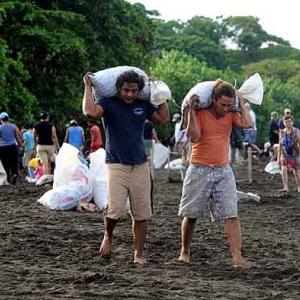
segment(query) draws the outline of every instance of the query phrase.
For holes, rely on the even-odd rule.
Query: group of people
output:
[[[144,244],[146,239],[148,219],[152,216],[150,194],[150,172],[143,137],[144,122],[149,120],[157,124],[168,123],[170,118],[167,102],[156,107],[147,101],[142,101],[137,97],[144,86],[143,78],[133,71],[126,71],[119,76],[116,83],[118,94],[110,98],[93,99],[92,84],[88,76],[84,76],[84,93],[82,107],[85,115],[94,119],[103,118],[105,127],[106,141],[107,186],[108,206],[104,213],[104,235],[99,251],[100,255],[104,257],[110,257],[112,249],[114,230],[119,220],[124,214],[128,196],[130,201],[130,209],[133,223],[134,249],[133,261],[142,265],[145,261],[143,254]],[[229,163],[229,144],[229,136],[233,127],[238,127],[244,129],[253,128],[253,123],[249,110],[240,94],[228,82],[222,82],[214,91],[211,106],[205,109],[198,109],[192,96],[189,103],[186,136],[192,145],[190,161],[184,181],[182,195],[178,213],[183,219],[181,229],[182,243],[179,261],[190,263],[190,252],[192,239],[197,219],[203,219],[207,202],[211,201],[211,212],[214,220],[224,220],[234,266],[240,268],[250,268],[250,263],[243,258],[241,252],[241,234],[238,216],[236,186],[234,176]],[[237,94],[239,100],[240,112],[232,112],[231,108]],[[186,141],[177,136],[176,148]]]
[[[88,125],[90,136],[89,145],[87,148],[84,129],[80,126],[79,125],[77,121],[73,119],[73,120],[70,121],[70,126],[67,128],[64,140],[65,143],[68,143],[72,145],[82,152],[83,152],[85,148],[87,152],[91,153],[96,151],[104,146],[103,143],[103,139],[102,134],[100,129],[96,123],[95,120],[88,120]]]
[[[32,170],[38,171],[38,165],[42,164],[38,174],[50,174],[51,170],[51,164],[54,160],[54,153],[59,150],[59,146],[55,126],[49,120],[49,113],[43,111],[39,116],[40,121],[34,125],[30,124],[25,125],[21,130],[10,120],[8,113],[4,112],[0,114],[1,125],[0,126],[0,159],[6,173],[8,183],[15,184],[20,173],[22,167],[28,171],[29,178],[33,178],[34,174]],[[20,161],[20,153],[23,152],[23,158],[21,163]],[[37,156],[34,161],[35,152]]]
[[[50,116],[48,112],[44,111],[39,114],[39,121],[35,125],[31,124],[26,124],[21,130],[10,119],[8,113],[4,112],[0,114],[1,125],[0,126],[0,159],[7,176],[8,183],[15,184],[22,169],[27,173],[26,182],[34,182],[40,178],[43,174],[51,174],[54,168],[55,154],[59,151],[60,147],[55,126],[50,120]],[[64,142],[69,143],[83,152],[85,141],[85,136],[83,128],[79,125],[77,121],[73,119],[66,131]],[[91,138],[89,147],[87,148],[89,153],[103,147],[103,140],[101,132],[94,120],[89,120],[88,125]],[[21,162],[20,160],[21,152],[23,155]]]
[[[281,172],[283,187],[279,192],[280,194],[285,195],[289,194],[288,177],[288,172],[290,169],[293,173],[297,187],[297,191],[300,192],[300,160],[299,156],[300,150],[300,133],[299,126],[292,115],[290,108],[285,108],[281,119],[276,111],[271,112],[271,116],[269,124],[269,141],[265,143],[263,151],[256,144],[256,119],[255,114],[251,109],[250,105],[246,102],[246,106],[250,113],[253,124],[253,128],[242,130],[236,127],[233,127],[230,138],[231,152],[231,163],[235,163],[236,157],[245,158],[245,146],[249,146],[254,150],[255,156],[257,153],[260,157],[263,155],[270,157],[270,161],[276,161],[279,165]],[[236,151],[238,151],[238,156],[236,152]]]

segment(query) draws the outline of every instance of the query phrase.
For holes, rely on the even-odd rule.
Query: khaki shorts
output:
[[[126,206],[127,199],[129,196],[131,214],[133,219],[139,221],[151,219],[151,203],[150,196],[151,192],[150,171],[148,162],[141,165],[135,165],[133,166],[114,163],[112,164],[107,164],[107,185],[108,207],[106,214],[106,217],[113,219],[119,219],[124,215]]]
[[[33,158],[34,154],[34,150],[27,150],[29,151],[25,151],[23,157],[23,167],[26,168],[28,167],[29,161]]]
[[[52,161],[54,161],[54,149],[55,151],[54,145],[37,145],[37,153],[41,161],[41,163],[48,163]]]

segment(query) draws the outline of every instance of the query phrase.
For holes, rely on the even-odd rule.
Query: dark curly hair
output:
[[[124,83],[136,83],[138,86],[139,91],[140,91],[144,88],[144,84],[145,85],[143,76],[138,75],[135,71],[131,70],[132,71],[127,71],[122,73],[117,79],[116,84],[117,90],[120,90]]]

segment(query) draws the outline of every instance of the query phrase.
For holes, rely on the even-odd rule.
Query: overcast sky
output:
[[[214,19],[218,16],[228,17],[229,16],[248,16],[250,15],[259,18],[259,22],[263,29],[268,33],[282,38],[290,42],[291,46],[300,49],[300,36],[299,32],[300,28],[300,12],[298,0],[226,0],[160,0],[127,0],[128,2],[133,3],[139,2],[145,5],[147,10],[156,10],[160,12],[162,19],[167,20],[179,20],[186,21],[190,19],[195,15],[207,17]]]

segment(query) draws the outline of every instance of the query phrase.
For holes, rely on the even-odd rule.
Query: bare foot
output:
[[[242,258],[241,258],[237,260],[234,260],[234,267],[237,268],[246,269],[250,269],[252,267],[250,263],[244,259]]]
[[[112,243],[112,239],[111,239],[106,236],[104,236],[104,237],[101,244],[99,251],[101,257],[109,259],[111,255]]]
[[[186,263],[190,263],[190,258],[188,254],[180,254],[180,258],[179,256],[178,261],[180,261]]]
[[[142,265],[146,264],[147,262],[143,257],[139,257],[135,256],[134,259],[134,263]]]

